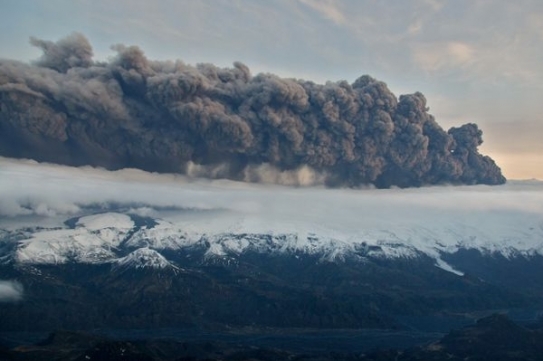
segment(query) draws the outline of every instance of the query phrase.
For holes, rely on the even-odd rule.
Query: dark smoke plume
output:
[[[31,65],[11,60],[0,60],[0,154],[11,157],[22,157],[71,165],[91,165],[111,168],[135,167],[150,171],[175,172],[252,181],[308,183],[322,182],[334,186],[355,186],[372,183],[378,187],[404,187],[446,183],[457,184],[499,184],[506,181],[493,160],[478,153],[477,147],[482,143],[481,132],[474,123],[444,131],[427,111],[426,98],[419,92],[395,98],[384,83],[365,75],[350,84],[345,81],[318,84],[308,81],[281,78],[271,74],[252,75],[245,64],[235,62],[233,68],[219,68],[210,64],[187,65],[180,62],[149,61],[137,46],[114,45],[117,57],[106,63],[92,61],[92,47],[83,35],[75,33],[55,43],[31,37],[31,44],[43,49],[43,56]]]

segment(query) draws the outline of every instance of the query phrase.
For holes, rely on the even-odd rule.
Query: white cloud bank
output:
[[[205,180],[175,175],[147,173],[139,170],[127,169],[114,172],[87,167],[77,168],[0,158],[0,226],[7,224],[18,216],[64,217],[82,214],[82,207],[94,204],[116,203],[138,208],[148,214],[154,214],[154,209],[169,207],[207,211],[217,211],[243,218],[245,223],[259,224],[288,230],[288,225],[317,225],[337,229],[385,228],[395,224],[414,224],[429,225],[468,221],[474,217],[481,223],[495,223],[497,228],[505,224],[513,226],[517,219],[530,220],[534,227],[543,227],[543,182],[514,182],[501,186],[430,187],[415,189],[329,189],[322,187],[289,187],[273,185],[251,184],[222,180]],[[206,219],[202,227],[220,223],[218,218]]]

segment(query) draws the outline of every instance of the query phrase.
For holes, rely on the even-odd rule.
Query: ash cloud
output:
[[[318,84],[308,81],[281,78],[271,74],[252,75],[247,66],[236,61],[232,68],[219,68],[210,64],[187,65],[182,62],[154,61],[147,59],[142,50],[134,46],[114,45],[115,57],[108,62],[92,61],[92,47],[83,35],[75,33],[56,42],[31,38],[31,44],[43,49],[44,55],[32,64],[6,60],[0,60],[0,155],[71,165],[91,165],[114,169],[130,167],[149,171],[172,172],[259,182],[265,181],[292,184],[324,184],[332,186],[356,186],[372,184],[378,187],[405,187],[435,184],[500,184],[506,181],[492,159],[478,153],[477,147],[482,143],[482,133],[474,123],[444,131],[428,111],[425,97],[419,92],[395,97],[384,83],[365,75],[350,83],[343,81]]]

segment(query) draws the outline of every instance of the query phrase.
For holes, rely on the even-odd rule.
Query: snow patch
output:
[[[464,273],[455,269],[450,265],[444,261],[440,258],[438,258],[437,257],[435,266],[448,272],[455,274],[459,276],[464,276]]]

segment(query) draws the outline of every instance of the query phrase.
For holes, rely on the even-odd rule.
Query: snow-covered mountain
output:
[[[305,224],[290,223],[291,228],[281,227],[277,231],[256,227],[252,219],[225,217],[233,223],[223,231],[206,231],[204,218],[210,217],[210,224],[214,216],[195,217],[194,211],[164,212],[165,218],[143,217],[130,212],[117,210],[81,216],[64,220],[60,226],[40,226],[36,218],[31,221],[36,225],[2,230],[3,243],[11,242],[12,246],[9,254],[4,254],[4,261],[9,260],[19,264],[54,264],[77,263],[95,264],[108,263],[125,266],[164,268],[168,266],[176,267],[160,254],[186,250],[199,250],[204,259],[238,256],[247,252],[278,254],[310,255],[319,257],[323,261],[340,262],[346,259],[387,258],[412,258],[423,255],[433,258],[436,266],[459,274],[463,273],[443,260],[443,255],[456,253],[460,250],[476,250],[484,254],[499,254],[506,257],[543,255],[543,223],[540,215],[488,213],[484,217],[473,219],[451,219],[447,222],[433,223],[416,222],[392,223],[386,228],[368,227],[357,230],[328,228],[321,224],[309,227]]]
[[[163,270],[166,269],[175,271],[179,268],[173,265],[163,256],[155,250],[146,247],[144,248],[140,248],[132,252],[126,256],[115,260],[114,263],[114,267],[118,269],[144,269],[148,268],[153,269],[159,269]]]

